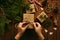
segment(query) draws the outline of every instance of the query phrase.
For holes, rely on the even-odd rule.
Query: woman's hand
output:
[[[41,33],[42,28],[40,24],[37,22],[32,24],[34,24],[34,26],[35,32],[39,34],[40,33]]]
[[[20,22],[17,27],[18,27],[18,32],[24,33],[28,26],[29,25],[25,25],[25,26],[23,25],[28,23],[24,22]]]
[[[23,25],[27,23],[25,22],[21,22],[17,25],[18,31],[18,32],[16,36],[15,37],[16,40],[19,40],[22,35],[25,31],[27,29],[28,25],[24,25],[26,26]]]
[[[41,25],[37,22],[32,24],[34,24],[35,33],[36,31],[37,35],[38,33],[39,39],[44,40],[44,37],[41,31],[42,31],[42,29]]]

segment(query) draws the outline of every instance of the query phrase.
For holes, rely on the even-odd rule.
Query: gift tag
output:
[[[48,30],[47,29],[44,30],[47,34]]]
[[[51,35],[54,33],[52,32],[48,33]]]
[[[55,25],[59,24],[57,23],[57,19],[55,17],[54,21]]]
[[[57,28],[55,27],[52,29],[57,30]]]

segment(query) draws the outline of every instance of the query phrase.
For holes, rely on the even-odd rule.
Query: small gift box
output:
[[[45,21],[46,19],[47,18],[48,18],[47,14],[45,12],[41,12],[39,16],[37,18],[41,23]]]
[[[29,10],[26,10],[26,13],[35,13],[35,9],[34,4],[30,4],[30,6]]]
[[[28,28],[32,29],[33,28],[32,23],[33,21],[34,23],[34,14],[23,14],[23,21],[25,22],[29,22],[28,26],[29,24]]]

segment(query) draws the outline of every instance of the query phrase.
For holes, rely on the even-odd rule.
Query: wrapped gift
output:
[[[39,16],[37,18],[41,23],[45,21],[46,19],[47,18],[48,18],[47,14],[43,11],[44,12],[41,12]]]
[[[34,23],[34,14],[23,14],[23,21],[28,22],[30,23],[28,25],[30,26],[28,28],[32,29],[33,28],[32,23],[33,21]]]
[[[30,4],[30,6],[29,10],[26,10],[26,13],[35,13],[35,9],[34,4]]]

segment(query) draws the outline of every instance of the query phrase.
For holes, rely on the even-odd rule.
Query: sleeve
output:
[[[46,37],[44,40],[48,40]]]
[[[14,38],[10,39],[13,40],[17,40]]]

